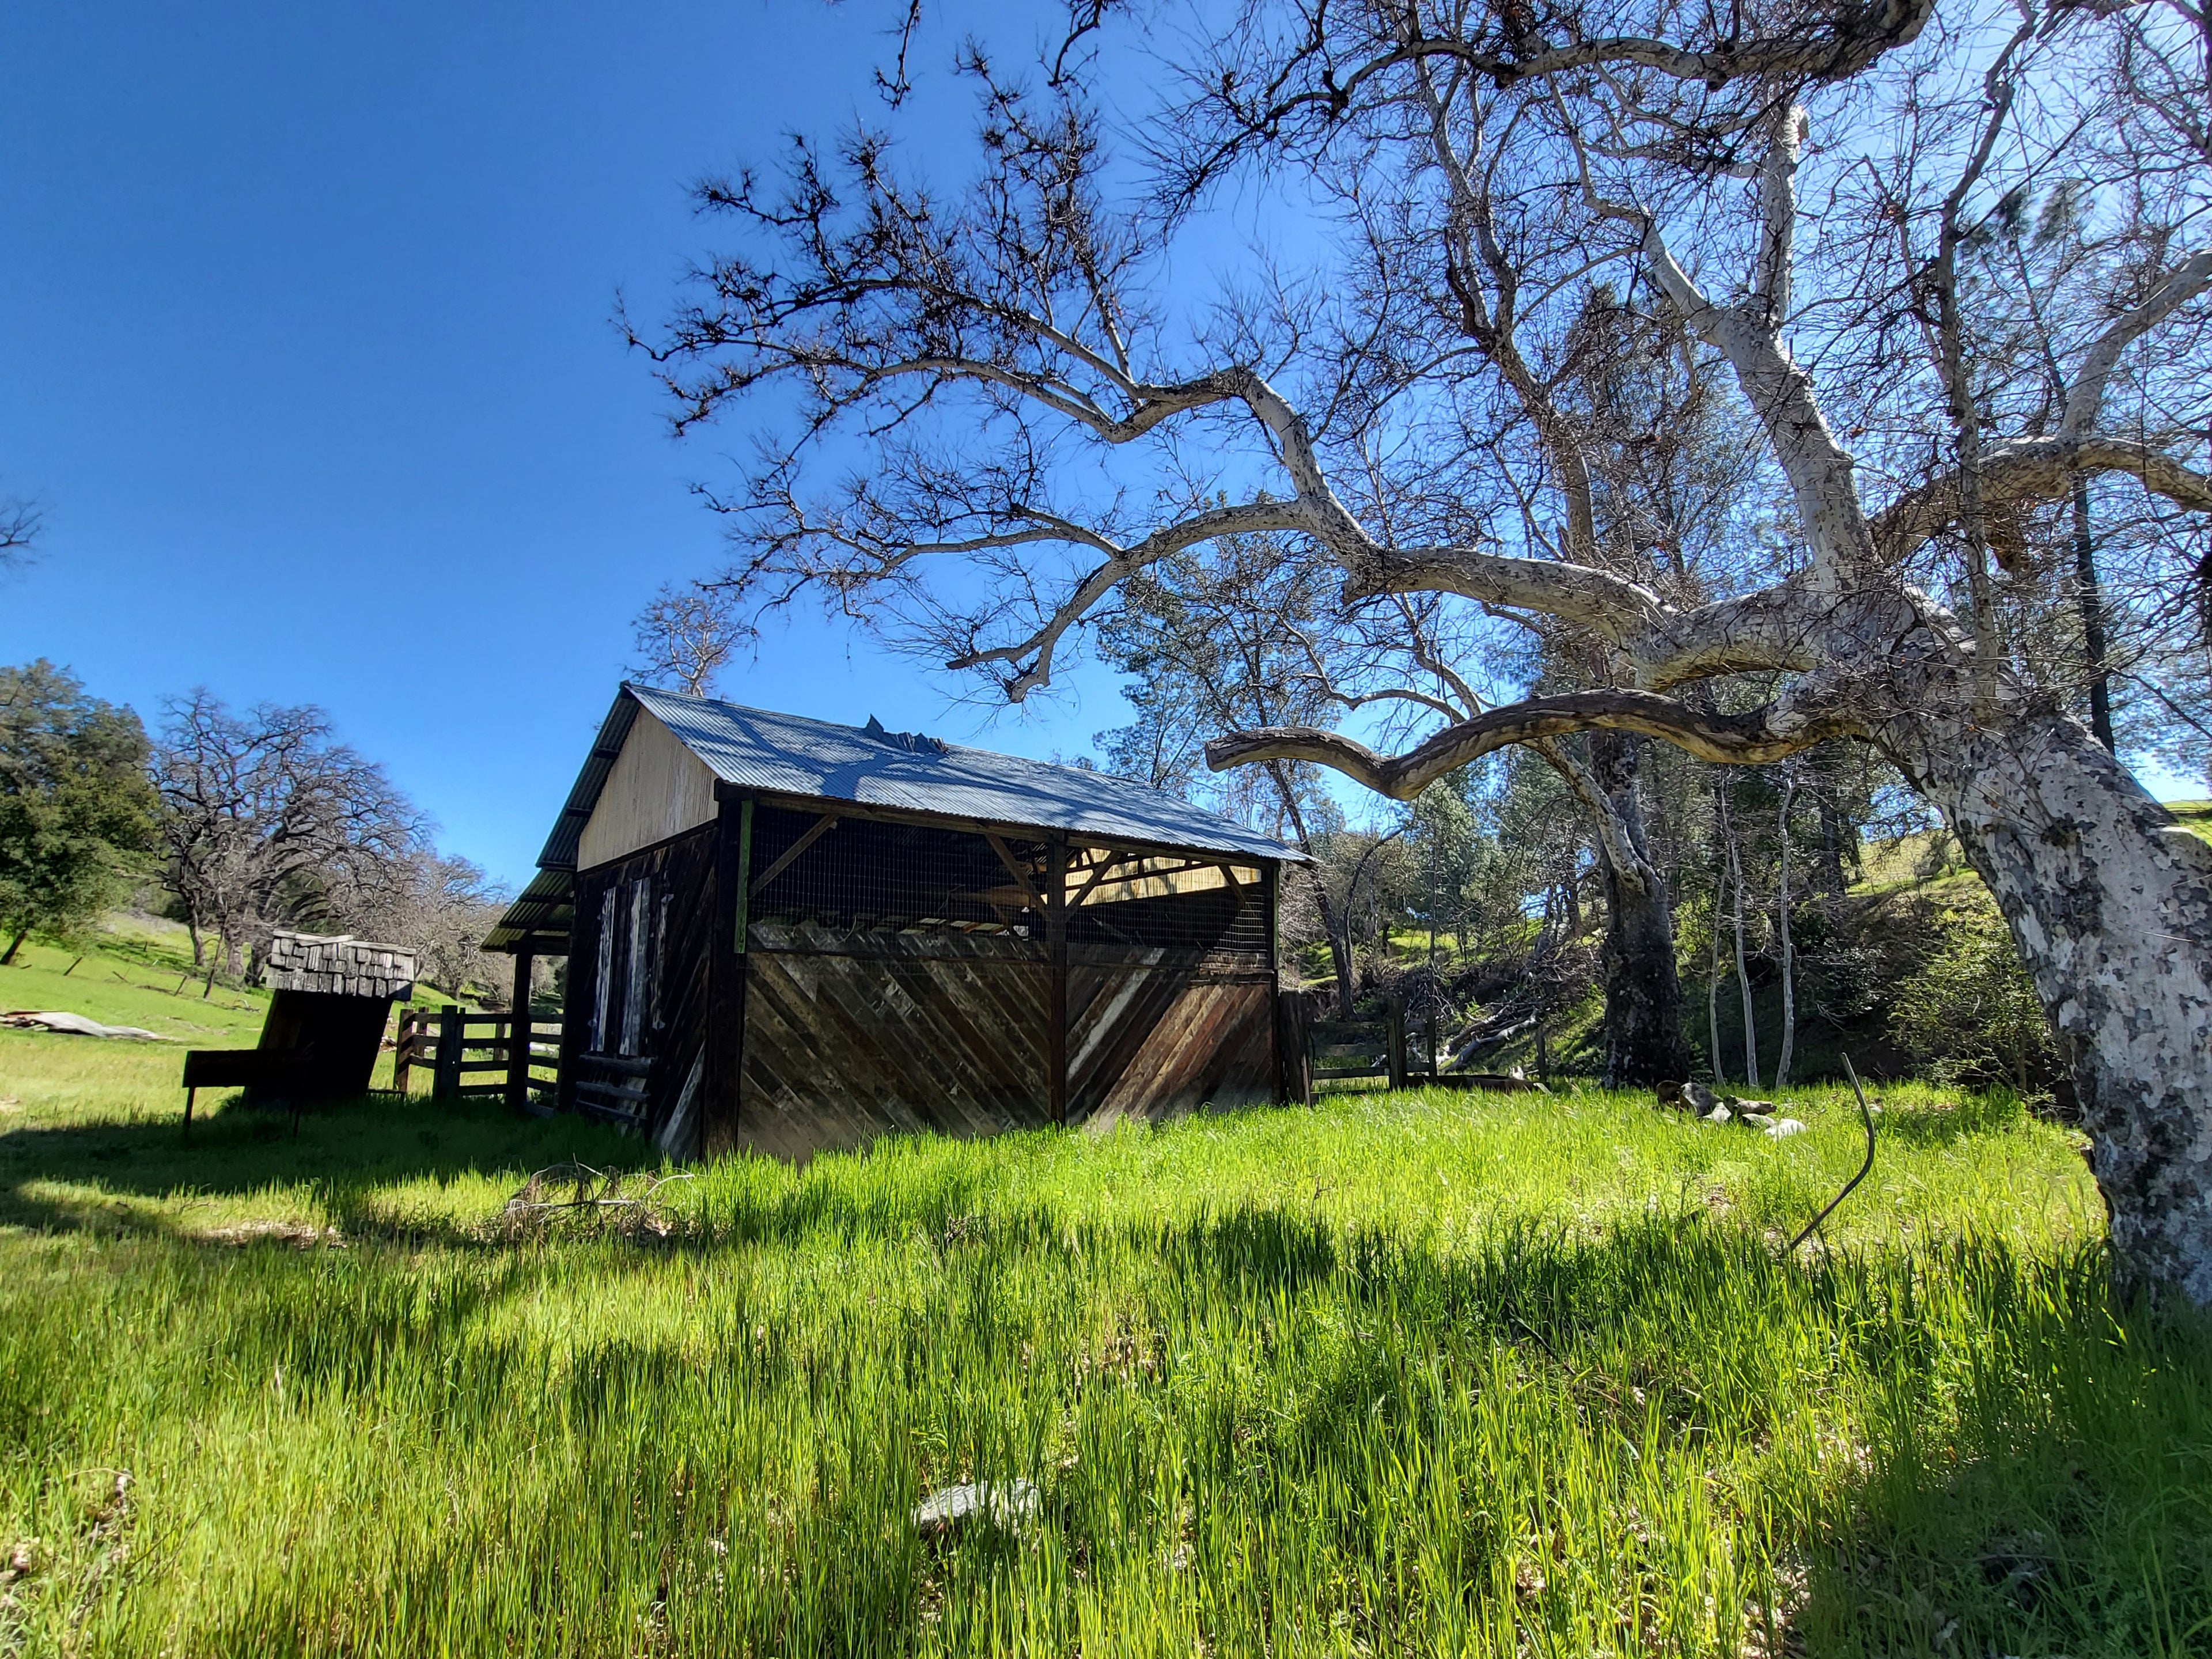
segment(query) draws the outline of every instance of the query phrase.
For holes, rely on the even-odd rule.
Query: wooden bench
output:
[[[308,1081],[312,1073],[313,1050],[228,1049],[194,1050],[185,1053],[182,1084],[187,1093],[184,1129],[190,1131],[198,1088],[240,1088],[297,1091]],[[295,1102],[295,1133],[298,1114]]]

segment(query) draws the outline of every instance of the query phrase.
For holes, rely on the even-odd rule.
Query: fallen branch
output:
[[[1794,1254],[1865,1177],[1873,1166],[1875,1152],[1876,1132],[1874,1116],[1847,1054],[1842,1057],[1863,1116],[1866,1135],[1866,1155],[1860,1169],[1827,1205],[1823,1207],[1790,1243],[1784,1254],[1785,1257]]]
[[[690,1171],[610,1172],[573,1162],[535,1171],[502,1208],[498,1220],[501,1231],[510,1237],[543,1232],[563,1218],[592,1218],[616,1232],[665,1237],[672,1226],[657,1198],[659,1189],[671,1182],[691,1179]],[[566,1187],[568,1197],[548,1196]]]

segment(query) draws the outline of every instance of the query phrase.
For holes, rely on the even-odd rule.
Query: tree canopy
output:
[[[0,936],[7,941],[0,963],[11,960],[24,938],[33,930],[67,934],[90,921],[112,902],[132,860],[153,844],[156,800],[145,773],[149,742],[135,713],[88,696],[76,676],[42,659],[21,667],[0,667]]]

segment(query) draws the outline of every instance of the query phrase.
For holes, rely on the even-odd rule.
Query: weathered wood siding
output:
[[[882,1134],[926,1128],[952,1135],[982,1135],[1050,1121],[1045,1061],[1047,983],[1043,955],[1027,941],[1000,934],[844,933],[811,922],[755,923],[745,964],[745,1024],[737,1122],[738,1144],[783,1158],[800,1158],[832,1146],[860,1146]]]
[[[584,871],[600,866],[712,822],[717,813],[713,774],[657,717],[642,709],[637,714],[578,842],[577,864]]]
[[[1071,946],[1070,980],[1070,1118],[1099,1124],[1131,1117],[1152,1120],[1176,1116],[1208,1106],[1222,1109],[1273,1102],[1279,1091],[1273,1010],[1274,976],[1263,958],[1240,952],[1200,953]]]
[[[562,1033],[561,1097],[562,1107],[604,1116],[635,1116],[635,1126],[665,1139],[672,1154],[688,1157],[698,1152],[696,1103],[681,1135],[670,1140],[664,1135],[700,1062],[708,1031],[709,960],[714,941],[713,879],[720,839],[716,824],[710,823],[611,863],[577,873],[574,936],[571,945]],[[627,1073],[594,1057],[593,1025],[601,898],[609,887],[650,878],[654,915],[652,958],[647,985],[651,1007],[641,1027],[642,1100],[633,1115],[610,1104],[605,1094],[579,1084],[611,1085]]]
[[[972,1137],[1050,1122],[1050,971],[1041,943],[1006,934],[847,933],[803,922],[754,924],[748,957],[737,1144],[785,1158],[864,1144],[884,1133],[924,1130]],[[1072,945],[1068,1001],[1071,1121],[1110,1121],[1265,1103],[1278,1094],[1272,973],[1250,954],[1179,952]]]

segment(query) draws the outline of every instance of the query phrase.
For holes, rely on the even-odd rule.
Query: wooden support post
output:
[[[433,1099],[452,1100],[459,1097],[461,1083],[461,1065],[465,1034],[465,1014],[458,1006],[448,1004],[439,1014],[436,1055],[434,1060]]]
[[[1068,849],[1065,836],[1056,836],[1048,842],[1045,922],[1049,981],[1047,1043],[1050,1115],[1054,1122],[1066,1122],[1068,1109],[1068,995],[1067,909]]]
[[[986,830],[984,837],[1012,878],[1018,890],[1031,907],[1041,910],[1043,905],[1032,884],[1030,873],[1013,855],[1006,842],[998,834]]]
[[[518,951],[515,957],[515,972],[509,1027],[506,1099],[510,1109],[519,1112],[527,1108],[532,1054],[532,1019],[530,999],[534,957],[526,951]]]
[[[740,804],[738,824],[736,859],[736,912],[733,927],[734,952],[741,958],[749,948],[750,902],[752,889],[751,854],[754,804],[749,798]],[[817,830],[834,825],[835,817],[827,817]]]
[[[1394,1092],[1407,1088],[1407,1056],[1406,1011],[1402,1000],[1393,995],[1386,1004],[1388,1084]]]
[[[411,1006],[403,1006],[399,1010],[396,1032],[393,1085],[396,1092],[404,1098],[407,1093],[412,1055],[415,1011]]]
[[[1279,868],[1276,860],[1261,861],[1261,904],[1264,924],[1271,1019],[1271,1037],[1273,1051],[1277,1103],[1284,1103],[1294,1097],[1296,1091],[1290,1068],[1290,1054],[1285,1032],[1285,1007],[1276,928]]]
[[[710,938],[719,942],[708,951],[705,1060],[696,1115],[699,1156],[712,1158],[733,1151],[737,1145],[741,1096],[747,946],[749,940],[754,801],[724,798],[720,805],[719,840],[712,901],[716,908]]]

